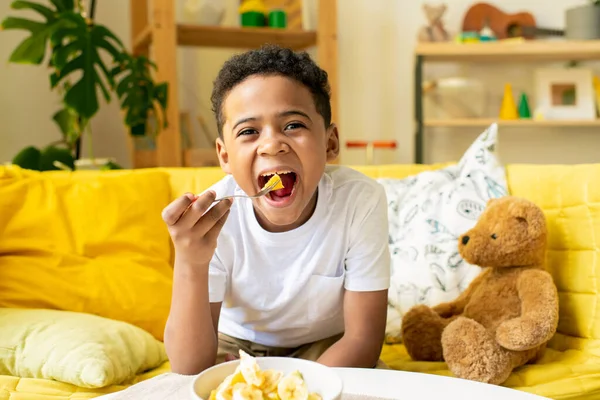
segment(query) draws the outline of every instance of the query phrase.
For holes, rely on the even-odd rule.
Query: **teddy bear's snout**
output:
[[[467,245],[467,244],[469,241],[470,237],[468,235],[464,235],[461,240],[463,245]]]

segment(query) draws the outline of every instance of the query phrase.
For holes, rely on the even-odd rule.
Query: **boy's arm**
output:
[[[355,367],[372,368],[377,364],[384,340],[386,323],[388,290],[362,292],[346,291],[344,298],[344,308],[345,330],[343,337],[326,351],[319,359],[320,363],[333,367]]]
[[[209,274],[201,269],[192,269],[182,265],[175,265],[173,280],[173,292],[170,312],[166,326],[164,339],[171,366],[173,372],[188,375],[196,374],[213,365],[216,360],[218,340],[217,330],[221,307],[221,303],[209,303],[209,292],[208,288]]]
[[[229,214],[230,201],[223,201],[211,208],[216,196],[215,191],[208,191],[198,196],[187,194],[174,201],[163,210],[163,219],[167,225],[175,250],[175,264],[173,270],[173,282],[170,312],[165,328],[164,341],[167,354],[171,364],[171,371],[182,374],[196,374],[215,364],[217,353],[218,339],[217,330],[220,313],[220,306],[224,296],[227,273],[217,253],[217,240]]]
[[[388,241],[389,237],[386,194],[382,186],[378,185],[375,189],[361,190],[356,197],[358,205],[350,226],[350,238],[349,249],[345,259],[346,274],[345,278],[344,311],[345,331],[343,337],[320,357],[319,362],[330,366],[343,367],[375,367],[379,358],[385,337],[388,293],[390,278],[391,260]]]

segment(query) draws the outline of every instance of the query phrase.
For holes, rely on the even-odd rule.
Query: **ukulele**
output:
[[[551,36],[564,36],[564,30],[541,28],[537,27],[535,18],[530,12],[520,12],[511,14],[503,12],[499,8],[487,3],[478,3],[469,8],[463,19],[462,32],[474,31],[479,32],[485,25],[489,26],[498,39],[521,37],[528,39],[532,39],[538,36],[544,35]]]

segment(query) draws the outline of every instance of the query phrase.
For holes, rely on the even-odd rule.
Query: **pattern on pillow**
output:
[[[400,340],[401,318],[410,308],[418,304],[434,305],[455,299],[480,272],[480,268],[464,261],[458,252],[457,243],[458,237],[474,225],[489,199],[507,195],[505,171],[496,156],[497,125],[493,124],[481,134],[465,153],[458,164],[434,171],[427,171],[401,180],[385,178],[377,179],[385,188],[388,199],[389,231],[389,246],[392,257],[392,275],[388,303],[388,325],[386,331],[389,341]]]

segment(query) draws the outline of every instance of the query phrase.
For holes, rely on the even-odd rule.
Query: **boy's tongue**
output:
[[[285,197],[291,195],[295,181],[295,175],[290,173],[280,174],[281,181],[284,187],[283,189],[279,189],[271,192],[272,196],[277,197]]]

